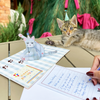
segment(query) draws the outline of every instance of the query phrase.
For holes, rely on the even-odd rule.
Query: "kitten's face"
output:
[[[24,40],[26,45],[26,47],[34,47],[35,43],[34,45],[34,40],[32,40],[31,38],[29,39]]]
[[[24,38],[24,41],[26,45],[26,47],[34,47],[35,45],[34,38],[35,40],[34,36],[31,38]]]
[[[74,33],[74,32],[77,28],[77,19],[75,15],[74,15],[70,21],[67,21],[65,22],[57,18],[57,22],[59,27],[62,32],[62,34],[67,35],[65,36],[69,36]]]
[[[35,37],[33,35],[30,39],[29,35],[28,37],[23,36],[22,34],[18,34],[18,36],[22,38],[24,41],[26,45],[26,47],[34,47],[35,45]]]

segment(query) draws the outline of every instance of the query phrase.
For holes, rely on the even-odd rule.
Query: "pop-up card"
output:
[[[19,34],[19,38],[20,37],[24,40],[26,47],[25,51],[22,53],[21,58],[22,61],[25,60],[29,61],[27,60],[31,61],[34,60],[38,60],[42,57],[49,55],[50,55],[57,52],[57,50],[53,51],[48,51],[50,52],[45,53],[45,51],[42,45],[38,43],[35,41],[35,37],[33,35],[30,39],[29,33],[27,33],[27,37],[26,37],[21,34]]]
[[[42,77],[44,73],[45,73],[55,64],[67,53],[70,51],[66,49],[65,49],[52,46],[44,45],[45,44],[40,44],[36,42],[34,36],[33,37],[29,37],[29,35],[26,37],[21,34],[18,35],[25,41],[26,47],[25,49],[11,56],[6,58],[1,61],[0,62],[0,74],[17,83],[26,88],[30,88],[36,81],[40,79],[40,77]]]

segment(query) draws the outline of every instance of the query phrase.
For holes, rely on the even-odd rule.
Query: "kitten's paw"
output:
[[[71,45],[67,44],[62,45],[65,47],[69,47]]]
[[[23,57],[20,59],[23,61],[26,59]]]
[[[53,41],[48,38],[48,39],[45,43],[45,44],[50,45],[55,45],[54,41]]]
[[[53,40],[53,41],[56,47],[57,46],[63,46],[64,42],[63,44],[63,41],[59,40]]]

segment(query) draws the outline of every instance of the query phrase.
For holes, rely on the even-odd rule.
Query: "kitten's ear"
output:
[[[71,20],[71,21],[77,28],[77,19],[76,15],[74,15]]]
[[[58,18],[57,17],[57,22],[60,29],[64,23],[64,21],[63,21]]]
[[[26,40],[26,37],[21,34],[18,34],[18,36],[24,39],[25,38]]]
[[[35,37],[33,36],[30,38],[33,39],[35,42]]]

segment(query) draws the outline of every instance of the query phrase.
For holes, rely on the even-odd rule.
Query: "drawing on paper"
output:
[[[18,78],[18,79],[23,81],[27,83],[31,82],[32,80],[42,72],[42,70],[36,68],[26,65],[26,66],[22,68],[12,75],[17,78]]]

